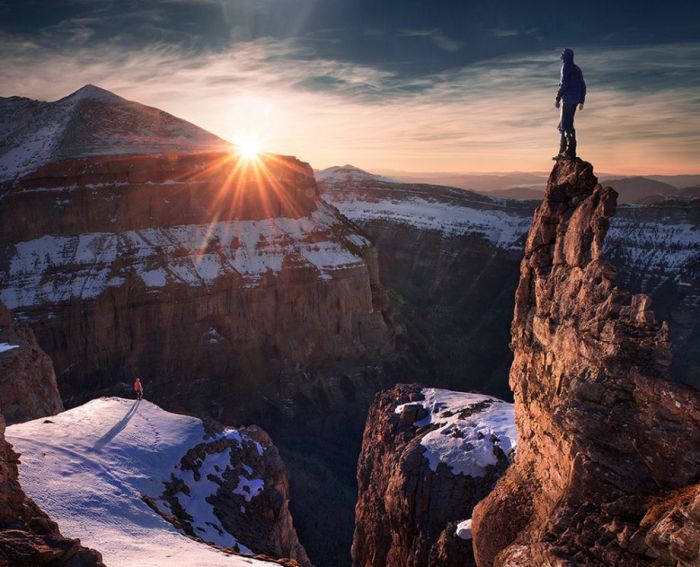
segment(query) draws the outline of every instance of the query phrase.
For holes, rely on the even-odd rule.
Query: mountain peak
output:
[[[158,109],[125,99],[105,89],[88,83],[71,94],[54,102],[33,101],[21,98],[4,98],[0,128],[0,181],[22,177],[49,163],[94,156],[175,153],[224,150],[230,147],[229,143],[194,125]],[[90,106],[89,112],[84,111],[84,105]]]
[[[123,101],[124,99],[108,90],[102,88],[92,84],[87,84],[61,100],[84,100],[88,99],[92,100],[115,101]]]

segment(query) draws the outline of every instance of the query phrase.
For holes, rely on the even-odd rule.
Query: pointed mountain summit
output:
[[[89,100],[97,100],[117,102],[128,102],[126,99],[110,91],[92,84],[86,84],[81,88],[61,99],[57,102],[73,100],[72,101],[91,99]]]
[[[188,122],[158,109],[125,99],[107,90],[88,84],[71,94],[54,102],[37,101],[22,97],[0,98],[0,182],[22,177],[47,164],[66,160],[93,156],[180,153],[215,150],[228,148],[231,144]]]

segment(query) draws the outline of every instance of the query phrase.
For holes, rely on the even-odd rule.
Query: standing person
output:
[[[560,147],[558,155],[552,158],[555,160],[562,159],[576,159],[576,135],[574,127],[574,118],[577,108],[583,111],[586,94],[586,86],[581,69],[574,62],[574,51],[566,47],[561,54],[560,58],[562,62],[560,83],[555,102],[555,106],[558,110],[561,106],[560,121],[558,127],[560,134]]]
[[[137,400],[141,400],[143,396],[143,388],[140,377],[137,377],[134,382],[133,387],[136,394]]]

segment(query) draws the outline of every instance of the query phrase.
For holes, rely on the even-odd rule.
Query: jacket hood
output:
[[[562,51],[560,58],[564,63],[573,63],[574,59],[574,53],[572,49],[567,48]]]

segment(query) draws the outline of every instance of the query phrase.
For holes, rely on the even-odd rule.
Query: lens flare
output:
[[[262,144],[258,138],[251,136],[244,136],[236,139],[235,143],[237,147],[238,152],[241,157],[247,160],[257,160],[261,152]]]

